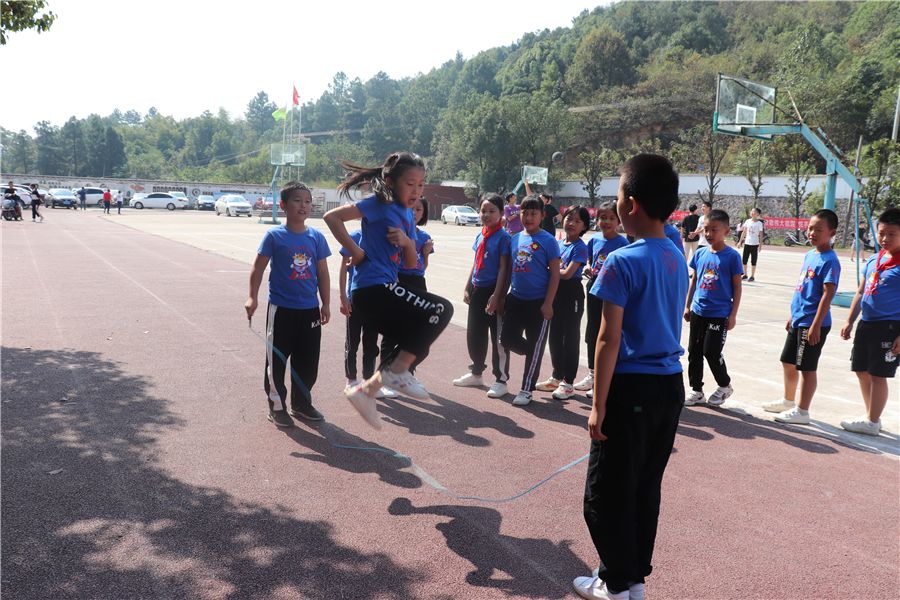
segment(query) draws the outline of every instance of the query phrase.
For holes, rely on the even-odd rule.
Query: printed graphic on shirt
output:
[[[876,275],[877,271],[873,270],[873,272],[868,276],[864,290],[864,296],[872,296],[877,295],[877,283],[883,284],[884,280],[882,279],[876,282]]]
[[[597,255],[597,257],[594,263],[591,267],[591,274],[595,277],[599,274],[606,259],[607,255],[603,253]]]
[[[532,261],[534,252],[540,249],[540,244],[536,242],[532,242],[531,244],[523,246],[519,246],[513,268],[513,272],[529,272],[528,263]]]
[[[805,274],[801,274],[801,277],[798,282],[796,289],[798,291],[802,291],[803,286],[806,282],[815,279],[815,272],[813,268],[809,267]]]
[[[717,283],[719,279],[719,273],[717,267],[706,267],[704,270],[699,282],[700,289],[711,290],[717,289]]]
[[[310,261],[309,256],[302,252],[293,253],[291,267],[290,280],[304,280],[313,278],[310,268]]]

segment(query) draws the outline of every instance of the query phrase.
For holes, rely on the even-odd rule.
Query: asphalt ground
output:
[[[448,383],[466,370],[464,304],[417,373],[433,394],[430,402],[401,399],[379,403],[385,427],[378,433],[367,427],[341,396],[344,324],[333,292],[333,322],[325,326],[315,404],[327,415],[325,423],[279,431],[264,418],[262,314],[249,330],[243,312],[250,263],[265,226],[253,219],[217,218],[211,213],[125,212],[122,216],[47,210],[45,223],[2,223],[2,568],[0,593],[10,598],[573,598],[570,580],[596,567],[596,556],[580,513],[586,463],[578,463],[528,493],[507,502],[460,500],[458,496],[504,499],[520,494],[588,452],[586,398],[555,402],[543,393],[525,410]],[[868,438],[839,430],[839,419],[861,413],[858,388],[849,368],[849,344],[832,335],[825,345],[811,427],[775,425],[758,407],[779,394],[783,321],[803,253],[765,248],[756,285],[746,285],[744,311],[725,348],[737,392],[722,408],[685,408],[667,474],[649,598],[896,598],[900,592],[900,529],[897,385],[893,381],[883,436]],[[459,299],[475,230],[433,224],[436,250],[428,276],[430,290]],[[522,360],[513,358],[513,380],[521,374]],[[835,308],[835,323],[843,322],[847,309]]]

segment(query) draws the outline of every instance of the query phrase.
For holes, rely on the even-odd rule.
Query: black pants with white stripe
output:
[[[407,289],[423,292],[427,292],[427,284],[424,276],[399,273],[398,280],[399,285]],[[398,344],[393,340],[385,336],[381,340],[380,350],[382,357],[395,356],[399,351]],[[421,355],[417,355],[415,360],[411,365],[409,371],[414,374],[416,367],[420,364],[427,358],[428,349]]]
[[[427,355],[430,347],[450,322],[453,314],[453,305],[447,300],[434,294],[419,290],[406,288],[398,282],[369,286],[353,290],[352,301],[354,309],[367,326],[371,326],[384,336],[395,341],[397,347],[388,355],[382,355],[380,368],[382,369],[392,361],[400,350],[407,351],[419,358]]]
[[[585,301],[584,288],[579,280],[570,279],[560,281],[558,290],[554,302],[554,312],[550,327],[549,340],[550,353],[553,370],[552,374],[553,378],[572,384],[577,373],[580,353],[580,326],[582,317],[584,313]]]
[[[320,353],[321,332],[320,309],[294,309],[279,307],[270,303],[268,307],[266,327],[266,336],[267,342],[264,386],[270,410],[285,410],[287,406],[287,387],[285,382],[286,362],[290,358],[291,383],[290,406],[296,409],[312,406],[311,391],[317,379]]]
[[[496,381],[505,382],[509,381],[509,371],[510,353],[499,343],[499,334],[502,327],[503,317],[498,314],[490,315],[484,312],[488,302],[495,289],[495,285],[488,286],[469,286],[469,305],[467,321],[467,347],[472,364],[468,367],[473,375],[481,375],[487,368],[486,361],[489,339],[490,335],[492,362],[492,371]]]
[[[357,352],[361,339],[362,343],[362,369],[363,379],[368,379],[374,374],[376,361],[379,354],[378,333],[374,327],[364,325],[362,319],[354,309],[346,319],[345,364],[345,375],[348,380],[357,380]]]
[[[594,363],[595,359],[596,344],[599,333],[602,317],[603,301],[589,292],[593,285],[595,278],[587,280],[585,287],[587,291],[585,304],[586,308],[586,319],[585,340],[587,352],[587,357],[589,368],[593,370],[595,367]]]
[[[525,366],[522,382],[522,391],[532,392],[540,372],[540,364],[543,357],[550,322],[544,319],[541,310],[544,299],[530,300],[522,300],[509,293],[506,298],[504,318],[500,337],[501,343],[508,351],[525,356]]]
[[[695,391],[703,391],[703,362],[705,358],[716,382],[720,387],[728,386],[731,380],[728,374],[724,357],[722,353],[727,335],[727,318],[714,318],[702,317],[691,311],[688,349],[688,372],[690,387]]]

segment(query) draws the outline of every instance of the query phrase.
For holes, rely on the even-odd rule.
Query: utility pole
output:
[[[898,125],[900,125],[900,86],[898,86],[898,94],[897,101],[895,107],[895,112],[893,125],[892,136],[892,141],[896,142],[898,138]]]

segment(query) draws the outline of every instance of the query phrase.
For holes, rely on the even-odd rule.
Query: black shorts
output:
[[[860,321],[855,334],[851,356],[851,371],[856,372],[866,372],[873,376],[887,378],[893,378],[900,363],[900,355],[895,355],[890,351],[894,341],[900,333],[900,321]]]
[[[742,258],[742,264],[746,265],[749,258],[751,265],[755,266],[757,265],[759,245],[753,245],[745,244],[744,246]]]
[[[831,327],[820,327],[820,342],[814,346],[807,343],[808,327],[792,328],[788,332],[784,347],[780,359],[782,363],[792,364],[801,372],[805,371],[812,372],[816,371],[821,352]]]

